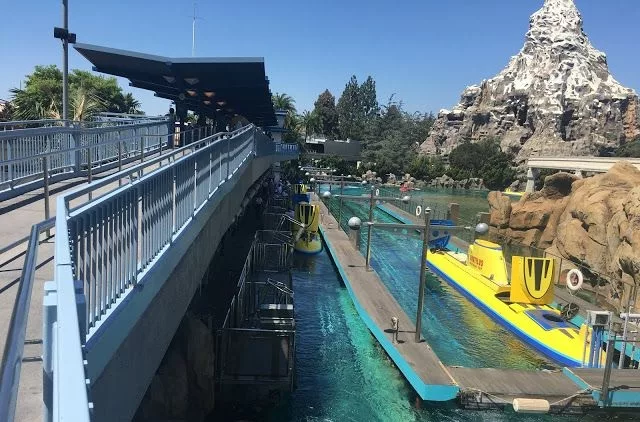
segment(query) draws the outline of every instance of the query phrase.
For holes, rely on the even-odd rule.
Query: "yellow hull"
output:
[[[510,286],[498,284],[481,275],[479,271],[466,264],[467,255],[448,251],[439,251],[426,255],[429,268],[445,280],[495,320],[515,334],[522,340],[542,354],[561,364],[571,367],[582,366],[585,341],[588,333],[585,324],[580,328],[562,320],[558,311],[548,305],[535,305],[516,303],[508,303]],[[500,295],[504,300],[495,296]]]
[[[294,246],[294,250],[298,252],[309,254],[316,254],[322,251],[322,244],[321,240],[319,238],[309,241],[300,239]]]

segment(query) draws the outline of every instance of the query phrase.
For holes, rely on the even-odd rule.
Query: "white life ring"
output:
[[[375,195],[378,196],[380,195],[380,193],[379,189],[376,189],[375,191]]]
[[[566,276],[566,282],[567,286],[570,290],[575,291],[579,290],[582,286],[584,281],[583,274],[577,269],[571,269]]]
[[[418,218],[422,213],[422,208],[419,204],[416,208],[415,213],[415,214]]]

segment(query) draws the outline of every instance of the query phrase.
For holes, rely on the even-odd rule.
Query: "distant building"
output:
[[[319,159],[331,156],[337,156],[342,158],[347,161],[356,162],[361,160],[361,143],[358,141],[349,139],[345,140],[331,140],[314,136],[307,139],[306,142],[306,153],[309,158]]]

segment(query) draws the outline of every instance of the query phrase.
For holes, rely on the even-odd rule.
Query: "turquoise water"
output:
[[[471,367],[481,367],[527,369],[551,368],[553,364],[538,354],[492,320],[446,283],[428,273],[424,313],[422,319],[422,334],[444,364]],[[373,230],[371,264],[387,287],[408,315],[413,318],[417,312],[418,283],[422,242],[417,232],[402,230],[389,231],[381,230]],[[345,202],[343,212],[343,227],[350,216],[356,215],[364,220],[368,213],[368,205],[364,203]],[[396,222],[395,218],[376,208],[374,215],[375,221]],[[361,232],[361,252],[366,254],[366,230]],[[335,210],[337,204],[333,203],[331,208]]]
[[[523,416],[508,412],[478,412],[461,410],[452,405],[445,407],[425,407],[419,410],[413,406],[416,395],[376,341],[360,318],[327,253],[323,252],[315,256],[296,256],[293,269],[296,311],[297,334],[296,357],[296,389],[285,403],[257,420],[280,421],[361,421],[365,422],[446,421],[573,421],[579,419]]]

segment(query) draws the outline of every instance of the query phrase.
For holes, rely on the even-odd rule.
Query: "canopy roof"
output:
[[[276,126],[276,121],[269,88],[269,82],[265,74],[264,59],[252,57],[206,58],[170,58],[80,43],[73,45],[75,49],[93,64],[95,71],[122,77],[129,79],[131,86],[154,91],[156,96],[172,100],[199,114],[214,117],[218,112],[229,116],[240,115],[259,126]]]

